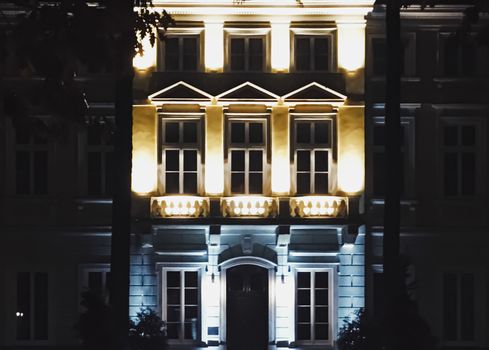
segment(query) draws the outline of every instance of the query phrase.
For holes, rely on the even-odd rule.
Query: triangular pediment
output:
[[[312,82],[283,96],[284,102],[291,101],[314,101],[341,102],[346,100],[347,96],[327,87],[316,82]]]
[[[213,96],[183,81],[180,81],[176,83],[160,90],[150,95],[149,99],[157,101],[184,101],[189,100],[193,101],[197,100],[202,101],[206,101],[211,100]]]
[[[220,94],[216,98],[220,100],[233,100],[256,101],[269,101],[278,100],[279,96],[261,87],[250,82],[245,82],[235,87]]]

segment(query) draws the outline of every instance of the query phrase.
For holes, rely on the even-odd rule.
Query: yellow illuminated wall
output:
[[[211,72],[222,72],[224,63],[224,41],[223,22],[205,22],[205,67],[206,71]]]
[[[290,36],[289,23],[271,23],[271,66],[273,72],[288,72],[290,63]]]
[[[224,188],[224,133],[223,106],[211,105],[206,107],[205,126],[205,159],[205,192],[209,195],[219,195],[223,194]]]
[[[271,183],[272,193],[275,195],[285,195],[289,193],[290,189],[290,156],[289,133],[290,132],[288,106],[284,105],[277,105],[272,108],[271,123],[271,176],[272,180]]]
[[[133,59],[133,67],[138,70],[142,71],[147,70],[156,66],[156,57],[157,55],[156,44],[152,47],[150,43],[149,36],[147,36],[142,40],[143,50],[144,50],[143,55],[136,54]]]
[[[365,167],[364,130],[364,106],[350,106],[346,105],[339,108],[338,121],[338,179],[339,189],[344,192],[350,194],[354,194],[364,190]]]
[[[365,23],[343,23],[337,23],[338,31],[338,66],[350,72],[353,72],[364,67],[365,63]]]
[[[157,122],[156,107],[152,105],[137,105],[133,107],[133,129],[132,140],[133,144],[132,163],[132,191],[141,194],[154,193],[157,189]]]

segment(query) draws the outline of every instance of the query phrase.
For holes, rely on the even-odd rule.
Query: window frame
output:
[[[333,27],[327,28],[309,28],[291,27],[290,44],[291,49],[290,62],[290,71],[301,73],[313,72],[334,73],[338,71],[337,52],[337,28]],[[329,38],[329,53],[328,70],[318,70],[314,69],[308,70],[297,70],[296,65],[296,37],[312,38],[321,37],[325,37]],[[315,59],[313,54],[311,57],[311,62]]]
[[[159,113],[158,152],[158,192],[167,195],[200,195],[203,191],[203,167],[202,162],[204,157],[203,152],[203,140],[205,136],[203,134],[203,124],[202,120],[204,113],[183,113],[182,115]],[[174,150],[179,151],[179,192],[170,194],[166,192],[166,166],[165,151]],[[184,170],[184,159],[183,155],[185,151],[197,151],[197,167],[195,172],[197,176],[197,193],[184,193],[184,183],[183,179],[186,172]],[[183,142],[183,122],[195,122],[197,125],[197,139],[196,143],[187,143]],[[179,143],[167,143],[165,139],[165,123],[179,123]]]
[[[168,28],[166,35],[166,38],[179,38],[179,68],[176,70],[166,70],[166,53],[165,49],[166,45],[164,40],[158,40],[157,61],[157,72],[185,72],[192,73],[204,71],[204,28],[198,27],[193,28]],[[187,70],[183,69],[183,38],[196,38],[197,51],[196,56],[197,62],[195,70]]]
[[[314,35],[296,34],[293,37],[293,59],[291,56],[291,60],[293,63],[294,71],[297,72],[325,72],[323,73],[333,72],[333,56],[332,52],[333,48],[333,34]],[[310,69],[304,70],[298,69],[297,64],[297,39],[309,39],[310,44],[309,61],[309,65]],[[316,47],[315,40],[321,38],[326,38],[328,41],[328,64],[326,69],[317,69],[315,62],[316,52]]]
[[[269,141],[270,136],[269,117],[269,113],[226,113],[225,118],[226,126],[225,131],[226,135],[226,144],[225,154],[226,158],[225,165],[226,174],[230,174],[225,177],[225,192],[231,196],[240,195],[265,195],[269,194],[271,185],[269,180],[270,176],[269,151]],[[249,152],[254,150],[261,150],[263,159],[262,168],[262,194],[249,194]],[[231,184],[232,170],[231,172],[232,162],[232,151],[245,151],[245,157],[244,184],[245,188],[244,193],[233,193]],[[241,144],[233,144],[231,141],[231,123],[245,123],[245,142]],[[263,135],[264,139],[262,143],[248,143],[249,127],[249,123],[261,123],[263,126]]]
[[[107,302],[109,297],[108,292],[108,273],[110,273],[110,263],[88,263],[86,264],[79,264],[79,269],[78,294],[80,298],[82,293],[89,290],[89,273],[95,272],[102,273],[102,289],[104,292],[102,296]]]
[[[270,36],[271,28],[267,27],[261,28],[248,28],[226,27],[224,29],[224,48],[225,52],[224,59],[224,72],[243,73],[263,73],[270,72],[271,68],[271,41]],[[241,38],[245,39],[245,70],[231,70],[231,40],[235,38]],[[262,70],[249,70],[249,40],[254,38],[261,38],[263,41],[263,63]]]

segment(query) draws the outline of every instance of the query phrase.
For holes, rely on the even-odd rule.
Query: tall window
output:
[[[230,140],[229,144],[230,180],[230,189],[232,194],[262,194],[264,185],[264,167],[266,159],[266,125],[265,121],[253,120],[254,121],[232,120],[229,123],[229,128]]]
[[[477,134],[476,125],[464,124],[448,124],[443,126],[443,182],[445,196],[470,196],[476,194],[477,154]]]
[[[473,273],[445,273],[443,277],[443,336],[445,341],[473,341],[475,337],[474,333],[475,323],[475,277]]]
[[[114,132],[113,127],[108,120],[101,124],[92,124],[87,127],[87,150],[86,183],[88,195],[103,196],[110,196],[113,192],[113,152]]]
[[[164,281],[163,286],[163,301],[164,313],[163,318],[166,319],[168,339],[181,341],[190,340],[197,341],[200,336],[200,321],[199,304],[200,292],[199,271],[196,269],[163,269],[163,277]]]
[[[315,270],[311,271],[298,271],[296,277],[296,338],[298,342],[307,343],[323,343],[330,342],[331,338],[330,292],[332,287],[330,284],[330,273],[326,270]]]
[[[105,298],[108,297],[110,288],[110,267],[105,264],[94,264],[96,265],[83,266],[81,270],[81,292],[89,290],[94,293],[99,295]]]
[[[444,60],[443,71],[446,76],[474,76],[477,71],[477,48],[475,40],[469,36],[465,38],[460,38],[454,34],[445,38],[443,49],[443,58]]]
[[[16,193],[20,195],[44,195],[48,193],[48,131],[46,126],[42,121],[35,119],[29,125],[16,127],[16,142],[15,165]]]
[[[314,121],[306,120],[296,120],[295,125],[295,163],[296,171],[295,178],[297,194],[327,194],[329,191],[330,155],[331,157],[331,121],[327,120]]]
[[[162,136],[162,163],[163,169],[162,173],[164,189],[162,190],[167,194],[197,194],[199,190],[199,173],[200,125],[199,120],[163,120],[162,127],[163,131]]]
[[[329,71],[331,63],[331,36],[307,36],[297,35],[294,42],[295,64],[295,69],[298,71]]]
[[[231,71],[263,71],[265,66],[265,37],[231,37],[229,40],[229,58],[230,62],[229,66]]]
[[[416,38],[415,33],[406,33],[402,36],[400,46],[400,70],[402,76],[411,76],[415,74],[416,66]],[[387,51],[386,41],[385,37],[373,36],[370,42],[370,56],[371,62],[368,66],[372,75],[375,76],[385,76],[387,63],[386,59]]]
[[[17,308],[16,312],[17,324],[17,340],[48,340],[48,274],[45,272],[19,272],[17,275]]]
[[[167,71],[194,71],[198,70],[199,62],[199,36],[170,36],[165,39],[164,46],[164,69]]]

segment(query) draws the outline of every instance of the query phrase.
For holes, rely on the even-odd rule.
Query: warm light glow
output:
[[[365,23],[338,23],[338,64],[340,68],[344,68],[348,71],[355,71],[365,66]]]
[[[258,196],[238,196],[234,197],[222,198],[221,203],[223,214],[223,216],[238,217],[255,216],[262,217],[275,216],[277,213],[277,204],[275,199],[273,198]]]
[[[169,217],[173,216],[180,217],[194,217],[207,216],[209,207],[208,198],[195,196],[187,196],[184,195],[180,196],[174,196],[152,197],[151,200],[151,217]]]
[[[272,158],[271,165],[271,180],[272,191],[274,195],[287,195],[290,190],[290,168],[289,121],[288,106],[282,105],[277,105],[272,108],[271,125],[271,154]]]
[[[156,159],[149,154],[143,151],[133,151],[132,168],[132,191],[140,194],[144,194],[152,192],[156,186]]]
[[[133,67],[138,70],[146,70],[155,66],[156,66],[156,44],[152,47],[150,43],[149,36],[147,36],[142,40],[143,50],[144,50],[143,55],[136,54],[133,59]]]
[[[291,216],[308,217],[345,217],[347,214],[347,197],[327,196],[304,196],[302,197],[296,197],[290,199]]]
[[[206,71],[210,71],[219,72],[223,70],[224,60],[224,41],[223,22],[205,22],[205,65]]]
[[[288,72],[290,63],[290,38],[289,23],[271,23],[271,66],[273,72]]]
[[[213,105],[206,107],[205,126],[205,133],[206,137],[205,148],[206,154],[205,177],[205,192],[209,195],[219,195],[223,193],[224,189],[224,132],[223,111],[222,106]]]
[[[364,166],[363,157],[360,155],[352,152],[347,154],[342,154],[340,160],[338,168],[338,173],[339,185],[342,190],[347,193],[354,193],[362,191],[364,187]]]

